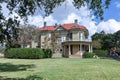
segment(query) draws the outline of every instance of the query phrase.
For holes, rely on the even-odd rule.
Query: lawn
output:
[[[0,80],[120,80],[120,62],[116,60],[108,59],[68,59],[64,58],[60,59],[38,59],[34,60],[22,59],[6,59],[2,58],[1,60],[0,58]]]

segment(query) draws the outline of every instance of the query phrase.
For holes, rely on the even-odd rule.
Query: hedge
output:
[[[92,52],[96,53],[94,54],[100,57],[106,57],[108,53],[108,51],[106,50],[95,50]]]
[[[8,58],[22,59],[36,59],[47,58],[51,58],[52,56],[52,51],[50,49],[46,49],[34,48],[10,48],[12,49],[8,49],[5,53],[5,57]]]
[[[96,54],[91,52],[86,52],[83,54],[83,58],[94,58],[92,57]]]

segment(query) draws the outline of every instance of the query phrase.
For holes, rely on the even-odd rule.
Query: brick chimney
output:
[[[74,21],[75,27],[79,26],[78,25],[78,20],[76,18]]]
[[[47,23],[45,22],[44,22],[44,26],[45,28]]]

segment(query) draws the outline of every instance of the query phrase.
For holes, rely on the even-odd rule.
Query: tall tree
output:
[[[40,33],[39,29],[35,26],[33,25],[28,25],[30,24],[26,25],[21,25],[19,31],[19,41],[22,45],[23,43],[23,49],[25,47],[27,43],[29,43],[31,47],[31,42],[34,41],[35,41],[39,42],[39,38],[38,40]]]
[[[27,20],[27,17],[28,15],[33,15],[37,9],[40,9],[40,10],[45,12],[45,16],[47,16],[53,12],[53,10],[55,7],[60,6],[62,3],[65,2],[66,0],[0,0],[0,36],[1,38],[0,38],[0,42],[3,42],[4,40],[7,40],[11,44],[11,41],[12,41],[13,37],[16,35],[16,30],[17,28],[16,27],[13,27],[13,25],[12,24],[10,25],[11,20],[12,20],[13,22],[16,21],[18,19],[14,18],[14,21],[13,21],[13,19],[7,19],[10,20],[10,21],[8,21],[8,23],[6,23],[6,17],[3,15],[3,13],[2,13],[2,5],[1,5],[2,3],[6,3],[7,5],[6,7],[9,9],[10,12],[10,14],[13,14],[13,12],[18,14],[23,20]],[[104,10],[104,8],[108,8],[108,6],[110,4],[110,0],[73,0],[73,5],[78,9],[81,8],[81,6],[84,6],[87,5],[88,7],[91,10],[91,14],[94,14],[97,18],[100,18],[102,20],[103,19],[103,13],[104,11],[103,10]],[[18,26],[18,22],[14,23],[14,26]],[[11,30],[11,32],[9,33],[9,30]],[[14,36],[11,36],[11,34],[14,35]],[[11,28],[11,29],[8,29],[8,28]],[[4,29],[4,28],[6,28]],[[12,26],[11,26],[12,25]],[[13,31],[13,32],[12,32]],[[14,31],[15,31],[15,32]]]
[[[101,42],[102,46],[102,49],[107,50],[108,50],[113,46],[115,46],[115,36],[112,34],[105,34],[107,35],[103,35],[105,36],[103,37]]]
[[[102,43],[102,38],[106,35],[104,31],[99,32],[101,33],[96,32],[94,35],[92,35],[91,39],[92,37],[93,48],[97,49],[101,49],[102,48],[102,44],[101,41]]]
[[[58,35],[54,32],[52,32],[51,35],[51,40],[52,52],[55,53],[55,49],[59,48],[57,47],[58,43],[57,45]]]
[[[116,46],[120,48],[120,30],[114,33]]]

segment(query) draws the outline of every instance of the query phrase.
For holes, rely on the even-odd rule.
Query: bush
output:
[[[4,53],[4,52],[6,48],[0,48],[0,53]]]
[[[83,54],[83,58],[93,58],[93,57],[95,54],[91,52],[86,52]]]
[[[50,53],[51,50],[47,51],[45,48],[45,52],[43,49],[37,48],[10,48],[12,49],[8,49],[5,53],[5,57],[7,58],[11,58],[24,59],[36,59],[47,58],[51,58],[52,56],[52,52]]]
[[[100,57],[106,57],[108,53],[107,50],[95,50],[93,51],[95,54],[96,55]]]
[[[51,49],[43,49],[44,54],[44,58],[51,58],[52,57],[52,53]]]

